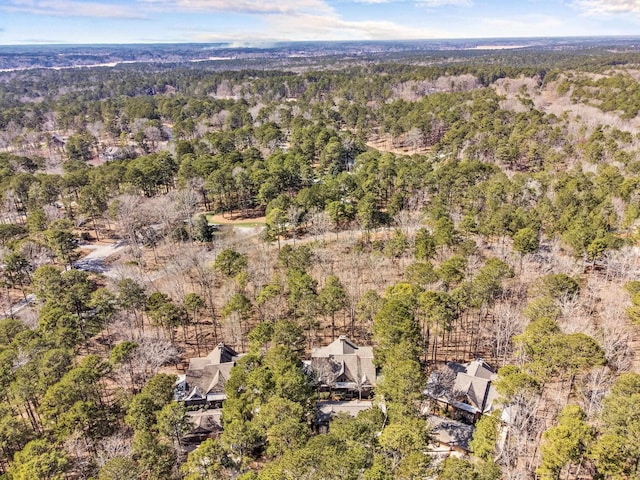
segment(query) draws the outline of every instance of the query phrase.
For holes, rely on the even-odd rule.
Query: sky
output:
[[[460,38],[628,35],[640,35],[640,0],[276,0],[0,0],[0,45],[56,43],[167,43],[190,42],[229,42],[238,46],[277,41],[354,40],[429,39]]]

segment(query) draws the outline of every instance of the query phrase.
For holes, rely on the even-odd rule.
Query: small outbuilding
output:
[[[361,401],[354,400],[350,401],[320,401],[316,403],[316,424],[320,432],[327,433],[331,420],[337,415],[342,414],[354,418],[362,411],[370,409],[373,407],[373,402],[369,400]]]
[[[465,455],[471,452],[469,445],[473,435],[474,427],[470,425],[444,417],[434,415],[430,415],[427,419],[432,428],[431,433],[431,438],[436,447],[441,448],[447,448],[452,451]]]
[[[185,443],[200,443],[209,438],[213,438],[219,435],[222,431],[222,409],[200,409],[193,411],[187,411],[186,414],[187,418],[192,426],[191,430],[185,437]]]

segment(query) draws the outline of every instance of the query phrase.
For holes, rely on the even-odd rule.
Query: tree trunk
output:
[[[332,341],[336,340],[335,339],[335,316],[334,312],[332,312],[331,317],[331,325],[332,337]]]

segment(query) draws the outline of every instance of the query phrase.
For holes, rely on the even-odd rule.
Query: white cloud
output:
[[[585,14],[595,16],[602,15],[625,14],[640,14],[640,0],[574,0],[573,5],[582,10]]]
[[[25,13],[39,15],[76,17],[117,18],[142,18],[144,17],[139,10],[132,8],[132,6],[118,4],[67,0],[10,0],[6,3],[0,4],[0,9],[10,12]]]
[[[354,3],[369,4],[385,4],[390,3],[394,0],[353,0],[356,2]]]
[[[274,31],[291,39],[299,38],[303,36],[310,39],[320,40],[325,39],[338,39],[342,40],[357,39],[400,39],[433,37],[437,33],[422,29],[400,25],[390,21],[369,20],[357,21],[347,21],[335,15],[318,16],[314,15],[303,15],[292,19],[285,16],[279,16],[269,19],[269,31]]]
[[[454,6],[472,6],[472,0],[418,0],[417,3],[422,6],[429,7]]]
[[[240,14],[252,16],[255,21],[248,22],[245,30],[218,30],[214,33],[201,30],[192,34],[192,39],[200,41],[258,41],[262,42],[304,40],[345,40],[438,38],[450,36],[450,32],[409,26],[388,20],[346,19],[326,0],[130,0],[126,3],[114,0],[0,0],[0,10],[41,15],[79,17],[112,18],[154,18],[154,14],[177,12],[193,14]],[[429,7],[449,5],[469,5],[471,0],[358,0],[368,2],[410,2]]]
[[[253,14],[261,15],[274,14],[319,13],[329,13],[334,10],[323,0],[281,0],[275,1],[253,0],[132,0],[126,4],[109,1],[51,0],[8,0],[4,2],[0,1],[0,9],[11,12],[16,12],[40,15],[109,18],[141,18],[157,12],[213,13],[219,12]]]
[[[141,0],[141,2],[155,7],[164,10],[188,12],[225,12],[259,14],[291,14],[299,12],[328,12],[333,10],[322,0],[283,0],[275,1],[253,0]]]
[[[443,37],[445,32],[410,27],[389,21],[368,20],[362,21],[353,21],[345,20],[335,14],[321,15],[304,14],[265,16],[265,27],[260,29],[242,32],[196,32],[193,40],[207,42],[230,41],[242,44],[249,42],[259,42],[268,43],[280,41],[327,40],[417,39]]]
[[[420,7],[433,8],[447,6],[470,6],[473,4],[472,0],[352,0],[357,3],[374,4],[399,3],[407,3],[411,2]]]
[[[55,39],[43,38],[26,38],[21,41],[21,43],[28,44],[62,44],[69,43],[68,41]]]
[[[252,14],[261,20],[264,27],[256,29],[253,23],[250,31],[210,32],[198,32],[194,34],[194,41],[232,41],[239,42],[254,41],[265,42],[303,40],[400,39],[434,37],[445,33],[409,27],[384,20],[345,20],[336,10],[323,0],[283,0],[277,1],[251,0],[140,0],[161,9],[187,11],[219,11]],[[440,2],[445,1],[458,2],[467,0],[434,0]],[[385,2],[388,0],[364,0],[368,2]]]
[[[208,14],[221,13],[250,15],[261,22],[257,29],[255,22],[250,22],[245,31],[198,32],[193,40],[208,41],[254,41],[305,40],[397,39],[436,37],[446,35],[444,31],[431,31],[399,24],[386,20],[346,20],[325,0],[279,0],[275,1],[257,0],[131,0],[127,4],[95,0],[88,1],[76,0],[0,0],[0,10],[42,15],[107,18],[153,18],[154,13],[175,12],[198,14]],[[464,4],[466,0],[422,0],[425,5]],[[388,0],[364,0],[371,2],[383,2]]]
[[[481,19],[483,24],[500,29],[502,36],[506,30],[508,35],[521,36],[523,31],[531,32],[526,35],[539,35],[564,25],[564,21],[560,18],[546,15],[533,14],[511,17],[500,18],[494,17],[486,17]]]

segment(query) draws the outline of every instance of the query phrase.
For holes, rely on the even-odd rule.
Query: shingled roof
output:
[[[202,409],[195,411],[190,411],[186,412],[187,419],[188,419],[192,426],[190,434],[196,435],[209,434],[213,432],[217,432],[222,431],[222,423],[221,419],[222,413],[221,409]]]
[[[497,397],[497,393],[492,383],[497,378],[497,374],[493,371],[489,365],[481,359],[477,359],[465,364],[453,362],[447,363],[447,368],[455,373],[455,378],[450,393],[458,397],[463,397],[462,401],[455,401],[442,395],[438,399],[446,402],[456,407],[471,413],[488,413],[493,410],[493,403]],[[437,385],[432,385],[437,380],[433,373],[427,383],[427,388],[424,393],[433,397],[433,391],[437,391]],[[435,396],[441,395],[438,392]]]
[[[206,357],[190,359],[189,367],[186,373],[186,387],[188,392],[184,400],[189,401],[205,400],[212,401],[224,399],[224,386],[230,375],[231,368],[234,366],[239,355],[232,349],[223,343],[219,343]]]
[[[371,409],[373,406],[373,401],[321,401],[316,403],[316,423],[321,424],[328,424],[335,415],[342,414],[346,414],[353,418],[355,418],[361,411]]]
[[[498,376],[482,359],[478,359],[461,366],[465,369],[457,373],[453,389],[464,394],[469,404],[474,407],[479,413],[486,413],[492,410],[492,405],[497,395],[492,383]]]
[[[376,369],[373,363],[373,347],[360,347],[351,342],[346,336],[341,336],[326,347],[313,349],[311,356],[311,366],[317,377],[318,381],[322,384],[339,388],[345,388],[354,389],[358,387],[372,387],[376,385]]]

